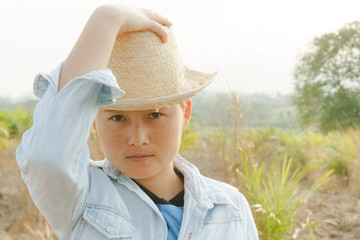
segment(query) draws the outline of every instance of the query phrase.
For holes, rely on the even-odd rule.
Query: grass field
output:
[[[235,122],[234,126],[225,125],[213,128],[192,124],[184,134],[181,154],[197,165],[204,175],[229,183],[239,188],[247,198],[252,208],[261,239],[360,239],[360,135],[360,131],[334,132],[323,134],[308,130],[286,130],[272,127],[244,129]],[[56,239],[53,232],[34,205],[21,178],[16,162],[15,153],[23,131],[31,125],[31,112],[18,109],[12,112],[0,111],[0,179],[4,184],[0,188],[0,239]],[[99,160],[103,158],[97,139],[92,132],[88,141],[92,159]]]

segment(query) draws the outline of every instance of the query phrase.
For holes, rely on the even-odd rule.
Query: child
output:
[[[24,180],[35,203],[53,228],[60,239],[82,239],[86,240],[107,239],[257,239],[257,232],[248,203],[235,187],[201,176],[196,167],[177,155],[181,140],[181,135],[190,120],[191,106],[190,98],[210,83],[214,75],[197,72],[183,66],[176,45],[170,23],[166,18],[152,11],[123,5],[107,5],[98,8],[94,11],[74,47],[65,61],[49,74],[37,74],[34,83],[34,94],[41,98],[35,110],[33,127],[24,133],[21,145],[17,149],[17,159]],[[99,162],[90,161],[87,140],[92,123],[96,131],[106,158]]]

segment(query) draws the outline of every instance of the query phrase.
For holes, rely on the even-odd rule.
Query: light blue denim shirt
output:
[[[52,227],[60,239],[85,240],[110,239],[166,240],[168,231],[164,218],[152,200],[129,178],[115,169],[106,159],[98,162],[91,161],[87,141],[90,128],[96,116],[99,106],[109,104],[124,94],[117,84],[115,78],[109,69],[92,72],[72,80],[57,94],[58,80],[62,63],[49,74],[37,74],[34,83],[34,94],[41,99],[35,109],[33,127],[24,133],[21,144],[17,150],[16,155],[23,179],[36,205]],[[257,232],[248,202],[238,190],[230,185],[207,178],[201,175],[196,167],[178,155],[174,160],[175,166],[183,173],[185,190],[183,218],[178,239],[211,239],[258,239]]]

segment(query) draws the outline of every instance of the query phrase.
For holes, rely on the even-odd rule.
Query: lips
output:
[[[141,162],[142,162],[147,160],[153,156],[155,155],[147,154],[135,154],[133,155],[128,156],[125,158],[132,161]]]

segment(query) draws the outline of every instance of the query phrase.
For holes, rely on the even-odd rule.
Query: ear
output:
[[[98,141],[99,139],[99,138],[96,127],[96,121],[95,119],[92,125],[91,131],[97,139]]]
[[[186,107],[184,109],[184,115],[183,130],[184,131],[186,127],[189,123],[191,115],[191,104],[192,104],[191,100],[188,100],[186,103]]]
[[[92,125],[95,131],[96,131],[96,128],[95,119]]]

